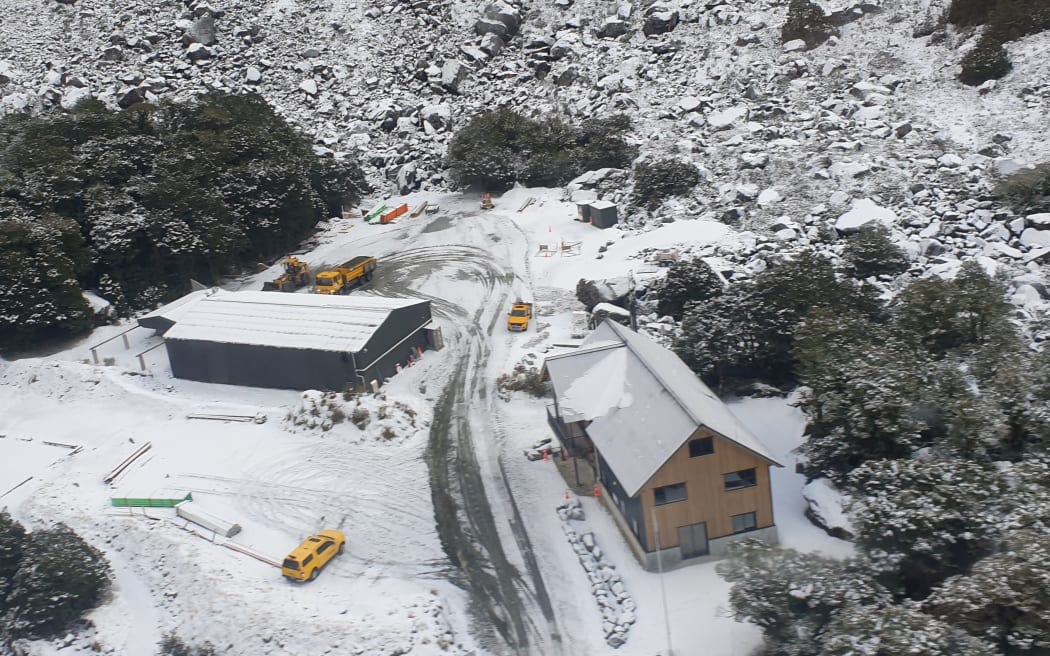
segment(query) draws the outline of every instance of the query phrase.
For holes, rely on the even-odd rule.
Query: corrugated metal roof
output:
[[[236,292],[210,291],[177,308],[174,326],[164,335],[167,340],[191,340],[342,352],[359,352],[393,310],[425,302],[418,299],[397,299],[366,295],[338,296],[252,291]]]
[[[565,400],[572,411],[565,421],[592,420],[587,432],[629,495],[634,496],[700,426],[704,426],[775,465],[780,466],[760,440],[743,426],[727,406],[671,351],[607,319],[582,343],[580,351],[549,358],[546,363],[561,408]],[[615,368],[607,362],[617,350],[610,345],[621,344],[630,355],[625,361],[622,375],[609,375]],[[583,379],[597,400],[588,405],[575,399],[574,384]],[[616,391],[600,390],[596,386],[615,387]]]

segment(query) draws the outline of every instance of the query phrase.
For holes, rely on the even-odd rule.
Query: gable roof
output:
[[[417,299],[397,299],[359,294],[340,296],[253,291],[233,292],[221,290],[207,290],[190,293],[185,301],[163,307],[146,317],[163,317],[174,324],[165,334],[165,340],[191,340],[340,352],[359,352],[394,310],[428,301]]]
[[[550,375],[563,421],[590,420],[587,433],[628,494],[633,497],[701,425],[774,465],[781,466],[757,437],[744,427],[728,407],[672,352],[649,339],[607,319],[584,341],[579,350],[546,358],[545,367]]]

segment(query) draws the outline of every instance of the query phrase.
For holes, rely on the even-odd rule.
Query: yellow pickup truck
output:
[[[507,330],[512,331],[523,332],[528,330],[529,321],[532,315],[532,304],[523,302],[519,300],[514,302],[508,315],[507,324]]]

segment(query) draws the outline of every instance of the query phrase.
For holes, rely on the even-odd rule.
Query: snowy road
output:
[[[477,639],[493,652],[559,654],[560,640],[544,583],[535,564],[530,541],[516,509],[500,464],[503,438],[494,422],[494,375],[489,372],[494,332],[520,274],[514,267],[528,249],[524,238],[515,230],[493,230],[494,224],[471,216],[451,214],[435,218],[420,232],[419,241],[435,244],[405,249],[384,258],[383,272],[374,279],[371,290],[388,297],[409,294],[430,298],[435,316],[442,322],[454,370],[436,405],[427,450],[431,491],[439,537],[450,562],[463,574],[460,582],[470,590]],[[442,290],[454,285],[468,290],[457,303],[426,291],[428,283],[440,278]]]

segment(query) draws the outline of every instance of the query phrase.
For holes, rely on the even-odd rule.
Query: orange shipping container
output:
[[[408,211],[408,204],[403,204],[380,217],[380,223],[385,224],[402,215]]]

